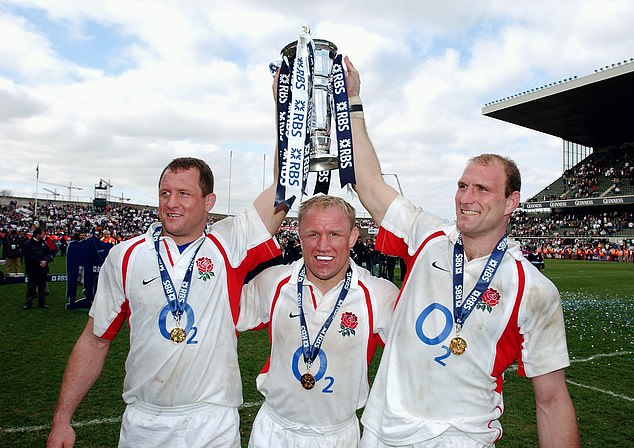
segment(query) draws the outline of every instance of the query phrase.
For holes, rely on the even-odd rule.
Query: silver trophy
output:
[[[331,75],[333,61],[337,54],[337,47],[331,42],[321,39],[313,39],[314,51],[314,71],[311,83],[311,116],[308,125],[310,133],[310,155],[309,170],[315,172],[327,170],[333,170],[338,168],[338,156],[329,152],[331,141],[332,102]],[[296,57],[297,42],[292,42],[284,47],[281,52],[282,57],[286,58],[287,63],[292,62]]]

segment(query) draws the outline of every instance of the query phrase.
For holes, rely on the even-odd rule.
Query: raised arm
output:
[[[77,341],[71,354],[64,373],[60,392],[54,414],[50,433],[48,437],[47,448],[68,448],[74,446],[75,434],[71,426],[71,419],[83,399],[100,375],[110,348],[111,341],[96,336],[93,332],[93,319],[89,318],[88,322],[82,334]]]
[[[366,129],[363,111],[352,111],[351,116],[356,183],[354,187],[362,203],[371,215],[375,222],[380,225],[389,206],[399,193],[386,183],[383,178],[379,161]],[[346,55],[344,59],[347,69],[346,82],[351,105],[361,105],[360,92],[360,75]]]
[[[580,446],[580,441],[575,411],[565,383],[565,371],[561,369],[550,373],[532,378],[532,383],[535,395],[538,436],[541,448],[575,448]]]
[[[275,235],[286,215],[289,210],[284,206],[274,207],[276,185],[273,184],[260,193],[253,203],[260,217],[271,235]],[[277,179],[276,173],[273,179]]]

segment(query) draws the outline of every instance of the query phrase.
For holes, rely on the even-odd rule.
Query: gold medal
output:
[[[451,340],[450,345],[450,349],[452,353],[456,355],[460,355],[464,353],[467,347],[467,343],[466,342],[462,337],[458,336],[457,336]]]
[[[185,340],[186,336],[186,333],[184,329],[180,327],[174,327],[170,332],[170,340],[174,342],[175,343],[181,343]]]
[[[304,373],[301,377],[300,381],[304,389],[309,390],[313,388],[315,384],[315,380],[312,374],[308,373]]]

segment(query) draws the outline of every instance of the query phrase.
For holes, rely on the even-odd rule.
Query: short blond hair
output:
[[[356,221],[356,211],[354,207],[342,198],[328,195],[317,195],[306,200],[300,204],[298,215],[298,222],[300,226],[304,215],[311,209],[315,208],[321,210],[326,210],[333,207],[340,207],[349,220],[351,229],[355,227]]]

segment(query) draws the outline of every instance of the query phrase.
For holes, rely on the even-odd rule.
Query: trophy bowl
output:
[[[310,140],[309,170],[315,172],[338,169],[338,155],[330,153],[332,112],[332,93],[330,82],[333,61],[337,54],[337,46],[329,41],[321,39],[314,39],[314,72],[310,83],[311,97],[311,114],[309,122]],[[291,42],[282,49],[281,54],[289,65],[293,63],[296,55],[297,42]]]

